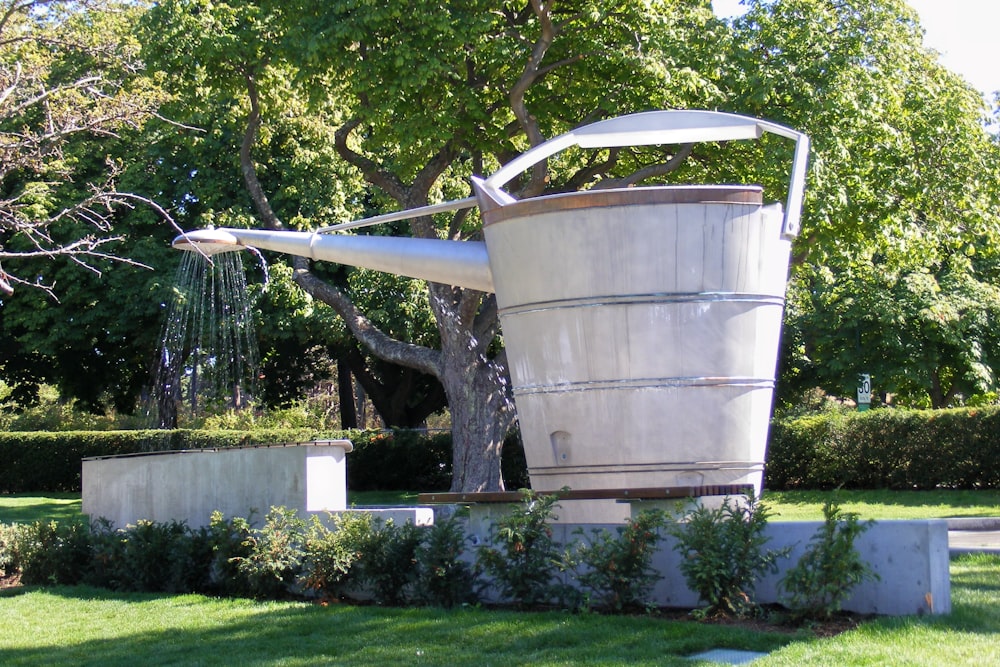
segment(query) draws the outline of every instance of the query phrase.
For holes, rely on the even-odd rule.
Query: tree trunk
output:
[[[329,305],[338,313],[357,340],[378,358],[436,376],[443,385],[452,419],[453,463],[452,490],[468,492],[503,490],[503,484],[500,464],[503,439],[514,418],[504,354],[489,357],[489,349],[499,329],[495,296],[428,282],[430,302],[441,338],[442,349],[434,350],[391,338],[374,325],[342,290],[311,273],[308,258],[296,257],[293,261],[295,282],[315,298]],[[427,204],[430,188],[456,157],[455,147],[451,141],[418,173],[410,187],[349,147],[347,137],[361,121],[353,121],[343,125],[336,135],[337,148],[342,157],[365,172],[367,180],[381,188],[407,208]],[[257,178],[252,149],[260,122],[260,109],[255,80],[249,75],[246,80],[251,107],[240,155],[243,174],[256,209],[269,229],[282,229],[284,225],[271,208]],[[430,216],[409,221],[415,237],[437,238],[437,231]],[[465,212],[460,212],[453,222],[457,239]],[[359,410],[361,423],[364,427],[363,411]]]
[[[471,492],[490,492],[504,490],[501,468],[501,457],[504,438],[514,419],[514,405],[508,393],[504,372],[495,362],[485,361],[474,352],[467,349],[445,354],[445,367],[441,379],[447,395],[452,425],[453,464],[452,491]]]
[[[459,290],[430,282],[431,306],[437,320],[441,339],[441,362],[438,375],[447,396],[452,424],[453,465],[452,490],[464,492],[490,492],[504,490],[500,463],[504,438],[515,416],[506,366],[506,355],[490,356],[490,346],[498,330],[495,297],[468,290]]]
[[[352,375],[348,366],[342,361],[338,360],[337,365],[337,381],[341,427],[344,429],[354,429],[358,428],[357,412],[355,408],[355,399]]]

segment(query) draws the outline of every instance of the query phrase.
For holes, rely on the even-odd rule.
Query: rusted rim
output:
[[[660,204],[740,204],[759,206],[763,203],[762,187],[741,185],[726,186],[713,185],[709,186],[663,186],[584,191],[543,196],[519,201],[482,211],[485,226],[506,220],[552,212],[590,208]]]

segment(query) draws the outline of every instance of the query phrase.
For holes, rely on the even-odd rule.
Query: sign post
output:
[[[869,374],[859,374],[858,378],[857,397],[857,403],[858,411],[868,411],[871,401],[871,380]]]

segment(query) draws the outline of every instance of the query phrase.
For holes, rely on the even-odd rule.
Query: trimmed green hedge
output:
[[[0,493],[12,493],[58,491],[79,491],[81,487],[81,462],[83,458],[186,449],[204,449],[303,441],[344,437],[343,431],[331,434],[304,430],[234,431],[164,430],[138,430],[134,431],[26,432],[0,433]]]
[[[770,489],[863,489],[1000,488],[1000,407],[924,411],[884,409],[860,413],[831,413],[773,422],[764,485]],[[300,442],[322,439],[351,439],[355,449],[348,457],[348,488],[356,491],[381,490],[442,491],[450,487],[452,453],[450,434],[413,431],[323,431],[299,430],[216,431],[0,432],[0,493],[80,491],[82,458],[146,452]],[[523,451],[517,432],[505,441],[503,471],[508,489],[528,487]]]
[[[823,414],[772,423],[764,486],[770,489],[828,489],[832,488],[867,489],[1000,488],[1000,407],[988,407],[919,411],[883,409],[864,412]]]
[[[81,491],[81,462],[83,458],[188,449],[203,449],[299,442],[328,439],[350,439],[355,449],[347,458],[348,488],[355,491],[386,490],[443,491],[450,487],[452,467],[451,435],[446,432],[430,433],[419,431],[325,431],[288,429],[283,430],[227,431],[171,430],[87,432],[20,432],[0,433],[0,493],[64,491]],[[513,433],[505,442],[503,468],[508,487],[513,489],[529,486],[519,434]]]
[[[361,432],[352,434],[353,452],[347,455],[348,489],[356,491],[391,490],[442,491],[450,488],[452,468],[452,449],[450,432],[427,433],[419,431],[394,430],[385,432]]]

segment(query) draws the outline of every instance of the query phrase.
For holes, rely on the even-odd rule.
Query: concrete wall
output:
[[[844,609],[852,612],[888,615],[946,614],[951,611],[949,560],[947,522],[943,520],[879,521],[858,538],[855,545],[860,555],[879,576],[879,580],[860,584],[844,604]],[[768,550],[792,546],[790,556],[779,563],[780,573],[766,576],[756,583],[756,599],[760,604],[780,603],[781,599],[777,584],[786,569],[798,561],[822,522],[771,522],[766,528]],[[668,535],[662,542],[652,565],[664,575],[653,591],[652,601],[660,606],[686,608],[701,606],[698,595],[687,587],[680,569],[681,555],[673,549],[676,541]],[[494,507],[480,511],[474,507],[469,525],[475,543],[484,544],[490,540],[489,525],[499,517],[500,508]],[[588,537],[594,528],[603,528],[613,533],[621,525],[569,524],[553,524],[554,539],[565,545],[581,538],[575,531],[581,527]]]
[[[141,520],[186,522],[191,528],[207,525],[213,510],[220,510],[227,517],[249,517],[252,510],[262,517],[273,506],[284,506],[304,514],[345,509],[347,505],[345,456],[353,447],[348,440],[299,444],[211,450],[194,450],[84,459],[82,475],[82,511],[92,519],[104,517],[120,528]]]
[[[163,522],[182,521],[193,527],[206,525],[213,510],[220,510],[228,517],[247,517],[256,509],[258,519],[274,505],[297,510],[300,515],[346,510],[346,453],[352,448],[348,440],[307,444],[216,450],[203,450],[85,459],[83,463],[83,512],[93,519],[104,517],[120,528],[143,519]],[[944,614],[951,610],[947,522],[943,520],[879,522],[859,537],[855,547],[881,579],[858,586],[843,607],[849,611],[889,615]],[[768,548],[792,547],[791,555],[780,564],[782,572],[762,578],[756,585],[757,601],[764,604],[782,601],[776,584],[785,570],[799,559],[821,522],[771,522],[767,528]],[[701,605],[696,593],[687,588],[679,569],[681,556],[673,549],[675,541],[667,536],[654,560],[654,567],[666,576],[655,586],[652,602],[662,606],[689,608]],[[467,527],[473,543],[483,544],[489,541],[491,527],[509,508],[503,505],[474,505]],[[371,509],[381,520],[412,521],[419,526],[433,523],[430,508]],[[613,532],[622,524],[567,523],[552,524],[556,540],[566,545],[580,538],[576,531],[581,527],[588,536],[595,527]],[[474,548],[466,556],[474,559]]]

